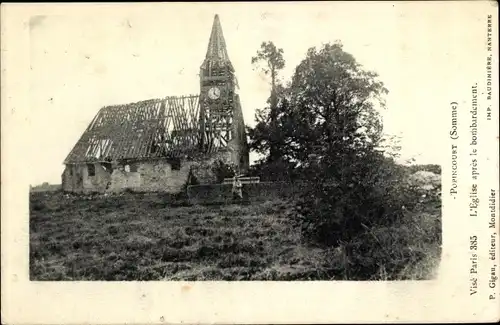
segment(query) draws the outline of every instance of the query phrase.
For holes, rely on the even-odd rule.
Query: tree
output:
[[[292,181],[300,176],[300,172],[297,166],[297,162],[294,158],[287,141],[295,128],[294,121],[294,116],[290,109],[290,100],[288,94],[289,89],[278,84],[277,91],[277,103],[275,107],[275,120],[271,123],[270,109],[258,109],[256,113],[256,119],[257,123],[254,128],[250,128],[247,130],[250,140],[250,148],[260,154],[263,158],[256,162],[252,169],[253,175],[260,176],[262,180],[271,181]]]
[[[278,102],[279,91],[283,89],[278,80],[279,71],[283,69],[285,65],[283,57],[283,49],[277,48],[273,42],[269,41],[262,43],[260,48],[257,52],[256,56],[252,57],[251,63],[255,65],[259,65],[266,76],[270,76],[271,92],[270,97],[268,102],[270,106],[269,111],[261,110],[257,112],[256,117],[258,124],[257,128],[266,129],[266,133],[259,132],[258,130],[250,137],[260,143],[267,142],[269,149],[269,161],[275,161],[280,158],[279,147],[279,134],[277,134]]]
[[[409,168],[395,163],[400,147],[398,138],[384,135],[382,121],[379,110],[385,108],[384,95],[388,92],[375,72],[366,70],[352,55],[344,51],[340,42],[311,49],[297,67],[289,85],[276,87],[270,110],[260,110],[257,115],[257,125],[250,133],[254,150],[264,154],[273,145],[279,144],[276,150],[286,161],[286,174],[299,175],[307,181],[302,188],[302,194],[295,202],[295,220],[305,237],[319,244],[338,248],[340,259],[332,255],[331,263],[333,267],[341,263],[340,274],[349,279],[371,279],[377,274],[390,274],[388,278],[395,278],[409,266],[419,262],[425,254],[420,251],[415,254],[412,244],[413,229],[422,229],[419,224],[410,229],[411,218],[405,211],[420,211],[422,193],[413,186],[409,186],[405,178],[409,172]],[[253,171],[260,175],[280,172],[268,155]],[[426,234],[435,235],[433,227]]]
[[[309,49],[306,57],[297,67],[291,83],[291,105],[296,126],[295,131],[290,142],[294,148],[295,158],[303,162],[308,161],[309,154],[314,154],[321,160],[328,158],[333,161],[339,161],[339,155],[359,154],[372,150],[379,145],[382,138],[382,122],[377,107],[385,107],[383,96],[388,92],[382,82],[377,79],[377,74],[373,72],[364,70],[351,54],[344,51],[341,43],[326,44],[319,51],[315,48]]]
[[[305,192],[297,207],[300,217],[300,223],[304,233],[318,241],[330,245],[351,239],[373,223],[388,222],[399,215],[401,206],[393,190],[401,170],[394,165],[393,158],[384,156],[382,144],[383,134],[382,122],[378,109],[385,107],[384,95],[388,92],[375,72],[365,70],[352,55],[344,51],[341,43],[327,44],[320,49],[310,48],[306,57],[297,67],[293,76],[289,91],[290,107],[288,117],[295,127],[289,130],[285,141],[288,152],[303,167],[311,186]]]

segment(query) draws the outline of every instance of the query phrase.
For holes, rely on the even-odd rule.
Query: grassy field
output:
[[[321,251],[302,246],[297,232],[293,230],[287,217],[287,203],[280,201],[273,201],[251,206],[230,205],[222,206],[168,206],[164,203],[166,199],[160,195],[129,194],[113,197],[99,197],[92,200],[76,197],[66,198],[60,193],[32,193],[31,199],[30,242],[30,274],[32,280],[181,280],[228,280],[316,278],[326,276],[327,265],[316,265],[321,259]]]
[[[327,250],[310,246],[301,239],[300,232],[293,227],[289,203],[277,200],[250,205],[202,206],[187,206],[167,204],[167,197],[160,194],[137,194],[127,193],[116,196],[67,196],[60,192],[30,193],[30,280],[328,280],[341,279],[348,262],[340,247]],[[422,253],[423,257],[408,264],[400,278],[428,278],[435,268],[439,259],[439,246],[434,242],[410,242],[406,244],[409,250]],[[436,214],[419,214],[416,228],[411,230],[409,222],[402,225],[409,238],[421,239],[414,229],[422,231],[424,237],[435,231]],[[422,218],[430,220],[433,226],[422,230]],[[383,279],[378,274],[374,274],[374,279]],[[369,235],[376,236],[376,229]],[[367,241],[374,242],[370,236]]]

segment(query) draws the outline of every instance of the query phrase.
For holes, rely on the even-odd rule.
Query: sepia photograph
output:
[[[411,123],[425,123],[426,113],[419,115],[416,106],[408,106],[408,91],[390,83],[406,77],[415,62],[401,63],[399,75],[379,73],[391,51],[376,53],[357,34],[337,33],[335,25],[307,41],[295,42],[293,30],[280,30],[280,17],[263,12],[256,20],[241,21],[228,14],[203,14],[195,28],[184,29],[182,37],[172,37],[173,31],[181,28],[179,20],[119,17],[116,21],[97,23],[87,16],[79,23],[60,17],[32,17],[30,21],[32,105],[47,107],[49,114],[64,110],[68,117],[60,120],[53,137],[41,135],[36,143],[58,149],[46,152],[45,165],[32,167],[35,181],[30,188],[30,280],[288,280],[432,280],[440,261],[441,239],[441,168],[432,148],[423,148],[431,135],[423,138],[410,129],[404,141],[399,133]],[[384,129],[384,117],[402,109],[415,116],[398,128]],[[181,22],[188,25],[195,18],[187,12]],[[90,84],[95,79],[107,79],[96,87]],[[276,30],[276,37],[266,37],[269,29]],[[376,57],[368,61],[366,51]],[[77,103],[68,100],[71,93]],[[67,34],[68,28],[78,34]]]
[[[498,3],[483,1],[412,1],[252,2],[13,4],[1,5],[1,161],[2,324],[234,324],[482,322],[499,320],[498,235],[499,150],[498,145]]]

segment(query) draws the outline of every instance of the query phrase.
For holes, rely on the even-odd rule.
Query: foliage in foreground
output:
[[[344,264],[342,278],[363,280],[372,279],[392,280],[397,279],[424,279],[429,277],[432,270],[436,267],[440,257],[441,233],[441,209],[440,186],[433,186],[424,188],[414,185],[407,181],[410,174],[408,169],[394,165],[387,158],[378,162],[376,172],[367,175],[362,173],[355,164],[351,168],[352,174],[343,174],[358,177],[358,181],[350,179],[349,183],[320,184],[307,190],[297,203],[295,215],[296,225],[304,237],[322,247],[336,248],[342,253]]]

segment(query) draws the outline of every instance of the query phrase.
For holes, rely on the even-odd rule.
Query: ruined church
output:
[[[138,191],[163,191],[177,194],[189,183],[204,184],[217,182],[213,166],[221,163],[232,166],[239,174],[247,172],[249,164],[249,152],[235,71],[229,59],[219,17],[215,15],[205,58],[200,68],[200,94],[176,97],[170,96],[122,105],[107,106],[100,109],[64,161],[65,168],[62,177],[63,190],[71,192],[97,192],[120,191],[127,189]]]

